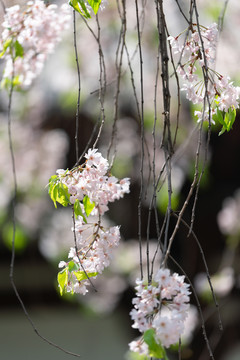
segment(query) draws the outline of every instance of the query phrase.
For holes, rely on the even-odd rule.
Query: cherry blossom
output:
[[[97,149],[89,149],[85,156],[85,162],[71,170],[57,169],[57,180],[55,179],[55,183],[61,184],[66,187],[69,195],[70,202],[74,209],[77,205],[77,218],[74,222],[73,230],[75,239],[75,246],[70,248],[68,256],[69,261],[60,261],[59,266],[64,268],[60,273],[67,277],[67,284],[64,284],[64,288],[67,292],[87,294],[87,287],[90,283],[89,277],[95,277],[103,272],[104,268],[109,266],[115,248],[119,245],[120,237],[119,226],[114,226],[106,228],[102,224],[102,216],[108,209],[108,203],[122,198],[124,194],[129,192],[130,180],[127,178],[120,180],[108,173],[109,165],[108,161],[101,154]]]
[[[64,3],[58,11],[57,5],[53,4],[46,6],[42,0],[28,1],[26,5],[22,10],[18,4],[7,9],[2,24],[3,30],[0,41],[0,49],[2,49],[2,57],[6,62],[5,68],[3,74],[3,84],[13,80],[20,87],[26,87],[30,86],[33,80],[38,76],[42,69],[47,56],[52,53],[56,45],[61,39],[60,34],[70,25],[70,7]]]
[[[177,71],[184,81],[181,90],[186,92],[186,98],[194,104],[203,104],[206,98],[205,108],[200,111],[195,111],[195,115],[200,123],[203,119],[215,124],[213,117],[216,112],[216,108],[226,113],[231,109],[239,108],[238,102],[240,94],[240,88],[234,86],[229,77],[225,77],[219,74],[214,69],[216,48],[218,39],[218,28],[215,22],[208,27],[198,26],[193,24],[191,31],[190,31],[184,44],[181,44],[180,40],[181,36],[180,35],[176,37],[170,36],[168,38],[170,44],[173,50],[174,54],[179,54],[181,58]],[[208,83],[204,83],[204,78],[199,76],[198,73],[199,68],[205,69],[208,74]]]
[[[171,345],[177,343],[184,331],[184,323],[188,315],[190,295],[189,286],[184,280],[184,276],[181,276],[176,273],[171,274],[169,269],[159,269],[155,275],[152,284],[146,285],[144,281],[137,279],[135,288],[137,297],[134,298],[132,302],[134,306],[130,313],[131,318],[134,322],[132,327],[138,329],[142,334],[149,329],[154,329],[155,333],[155,341],[167,348]],[[131,342],[129,346],[132,351],[147,355],[146,345],[143,338],[140,338],[140,340]]]

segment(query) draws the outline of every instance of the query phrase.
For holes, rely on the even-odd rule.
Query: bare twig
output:
[[[12,104],[13,90],[14,84],[13,86],[14,72],[14,60],[13,63],[13,70],[11,82],[11,86],[9,91],[8,110],[7,119],[8,117],[8,136],[12,167],[13,181],[14,186],[13,190],[12,205],[12,223],[13,227],[12,246],[11,259],[10,268],[10,272],[9,276],[12,287],[17,298],[28,321],[32,327],[37,336],[50,345],[69,355],[76,357],[80,357],[80,355],[69,351],[56,344],[45,337],[39,332],[28,312],[26,307],[19,293],[14,280],[15,255],[15,247],[16,225],[16,219],[15,212],[17,193],[18,186],[17,183],[17,179],[15,162],[15,158],[13,146],[12,135],[11,108]]]
[[[77,47],[76,36],[76,13],[74,9],[73,12],[73,31],[74,43],[75,57],[77,69],[78,87],[78,95],[77,102],[76,117],[75,136],[75,144],[76,160],[78,163],[79,155],[78,137],[79,131],[79,122],[80,104],[81,84],[80,70],[79,63]]]

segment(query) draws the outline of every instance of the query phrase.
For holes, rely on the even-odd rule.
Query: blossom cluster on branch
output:
[[[169,269],[159,269],[155,275],[151,284],[146,285],[143,280],[136,279],[136,297],[132,300],[134,307],[130,313],[131,317],[134,323],[131,327],[138,329],[143,335],[139,340],[133,341],[129,344],[130,350],[136,352],[149,356],[157,357],[157,352],[165,351],[160,347],[162,346],[167,348],[171,345],[177,343],[184,330],[184,323],[188,315],[190,295],[189,284],[184,282],[184,276],[181,276],[176,273],[171,274]],[[149,340],[149,334],[151,334],[151,340]]]
[[[89,149],[85,156],[86,160],[83,164],[78,166],[71,170],[65,170],[61,169],[57,170],[57,175],[52,176],[49,183],[49,194],[55,205],[58,202],[64,206],[72,205],[73,209],[73,229],[75,241],[75,246],[70,249],[68,257],[72,260],[67,262],[61,261],[58,267],[65,267],[58,275],[58,281],[61,293],[66,292],[86,294],[87,290],[86,286],[90,284],[90,277],[94,277],[101,273],[105,267],[109,266],[112,255],[113,249],[117,247],[119,243],[120,237],[119,227],[115,226],[108,228],[102,225],[102,216],[108,209],[108,203],[122,198],[124,194],[129,192],[130,181],[127,177],[119,181],[116,177],[112,176],[108,173],[109,165],[108,161],[95,149]]]
[[[179,54],[181,58],[178,66],[177,71],[184,81],[184,83],[181,90],[186,92],[186,98],[194,104],[199,104],[204,105],[202,111],[195,111],[195,115],[198,119],[198,121],[205,120],[209,121],[215,124],[215,120],[223,126],[220,134],[231,129],[236,116],[236,110],[239,106],[238,102],[240,94],[240,87],[235,87],[229,77],[221,75],[213,69],[215,61],[216,47],[218,39],[218,31],[217,24],[213,23],[208,27],[199,26],[196,24],[192,24],[191,28],[188,32],[187,40],[182,45],[180,39],[181,34],[175,37],[171,36],[168,39],[175,54]],[[199,69],[202,69],[203,77],[199,77]]]
[[[29,1],[23,11],[18,4],[6,9],[4,20],[2,24],[3,30],[0,40],[0,57],[6,60],[5,68],[3,73],[2,86],[9,87],[11,84],[20,88],[29,86],[36,77],[41,71],[48,55],[53,52],[55,46],[61,39],[60,35],[62,31],[68,27],[70,23],[70,7],[66,4],[62,5],[58,12],[57,5],[53,4],[48,6],[41,0]]]

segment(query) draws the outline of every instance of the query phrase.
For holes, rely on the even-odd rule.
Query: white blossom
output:
[[[184,282],[184,276],[181,276],[176,273],[171,274],[169,269],[159,269],[155,275],[152,284],[146,285],[143,280],[136,279],[136,296],[132,302],[134,306],[130,313],[131,318],[134,322],[132,327],[137,329],[142,333],[151,328],[155,330],[155,341],[167,348],[171,345],[177,343],[179,339],[184,331],[184,323],[187,317],[189,306],[190,294],[189,285]],[[143,337],[139,341],[130,343],[129,345],[131,350],[136,352],[143,353]]]
[[[6,50],[2,57],[6,62],[2,80],[7,79],[11,81],[13,76],[17,81],[18,87],[26,87],[30,86],[32,82],[40,73],[44,65],[44,63],[48,55],[53,52],[56,45],[61,39],[61,32],[69,27],[70,19],[69,7],[65,4],[58,10],[57,5],[53,5],[46,6],[42,0],[28,1],[23,10],[17,5],[6,9],[2,25],[3,29],[0,41],[0,51],[3,50],[7,41],[11,41],[11,45]],[[22,47],[23,54],[18,56],[13,59],[13,51],[15,43]]]
[[[119,245],[120,237],[120,231],[118,226],[114,226],[107,228],[102,225],[101,221],[101,217],[108,209],[108,203],[122,198],[124,194],[129,192],[130,180],[126,178],[119,181],[117,178],[108,174],[109,165],[107,159],[105,159],[97,149],[89,149],[85,156],[86,162],[70,171],[61,169],[57,170],[59,181],[66,186],[70,195],[70,201],[72,205],[78,200],[82,213],[75,221],[75,225],[72,230],[75,232],[76,246],[70,248],[68,256],[70,260],[65,266],[68,272],[68,284],[66,287],[66,292],[76,292],[86,294],[86,286],[90,284],[89,279],[78,280],[74,272],[69,271],[68,265],[70,261],[75,263],[76,271],[84,272],[86,274],[101,274],[105,268],[109,266],[114,249]],[[85,208],[83,204],[83,199],[87,197],[91,201],[94,207],[90,215],[85,214]],[[62,260],[58,266],[63,266],[64,262]]]

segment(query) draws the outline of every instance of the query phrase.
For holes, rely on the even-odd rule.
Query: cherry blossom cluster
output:
[[[2,49],[2,56],[6,61],[6,63],[3,75],[3,80],[6,79],[12,80],[13,74],[18,86],[23,87],[28,87],[41,71],[48,54],[52,53],[56,44],[61,40],[60,33],[69,26],[70,20],[70,7],[66,4],[62,5],[58,12],[57,5],[53,4],[46,6],[42,0],[36,0],[34,1],[29,1],[23,11],[18,4],[6,9],[4,20],[2,24],[3,30],[0,41],[0,49]]]
[[[81,220],[77,220],[75,229],[76,235],[77,253],[75,248],[71,246],[68,256],[69,260],[74,262],[76,271],[69,270],[69,262],[62,261],[59,263],[59,267],[64,267],[67,271],[67,284],[65,288],[66,292],[86,294],[87,290],[87,285],[91,285],[89,278],[96,278],[97,274],[101,274],[105,267],[109,266],[113,251],[119,244],[120,236],[119,227],[117,226],[105,228],[98,223],[94,223],[89,222],[85,225]],[[80,274],[81,278],[77,275]]]
[[[85,196],[88,196],[91,202],[95,202],[95,207],[91,214],[92,215],[103,215],[108,209],[108,203],[122,198],[124,194],[129,192],[129,187],[130,183],[129,178],[124,178],[119,181],[115,176],[110,176],[108,173],[109,165],[108,160],[104,158],[100,152],[96,149],[89,149],[85,156],[86,160],[84,164],[79,166],[72,170],[68,171],[60,169],[57,172],[63,184],[67,186],[70,197],[70,201],[73,205],[76,200],[82,201]]]
[[[209,120],[209,116],[212,123],[214,123],[212,117],[216,112],[216,108],[222,111],[226,112],[231,108],[237,108],[240,92],[240,87],[234,87],[229,77],[223,76],[212,69],[214,67],[215,59],[216,47],[218,39],[218,31],[217,24],[213,23],[208,27],[197,27],[197,25],[193,25],[190,34],[184,44],[180,44],[180,35],[176,37],[170,36],[168,39],[175,54],[181,54],[181,63],[176,70],[183,79],[184,83],[181,90],[186,92],[186,98],[194,104],[204,104],[204,98],[207,99],[205,109],[205,111],[195,111],[198,121],[205,120]],[[204,81],[198,74],[199,67],[208,71],[208,85],[206,90]]]
[[[134,323],[131,327],[138,329],[142,334],[149,329],[154,329],[156,343],[168,348],[172,344],[176,344],[184,331],[184,323],[188,315],[190,295],[189,284],[184,282],[184,276],[181,276],[176,273],[171,274],[169,269],[159,269],[154,278],[152,284],[145,285],[143,281],[138,279],[136,281],[137,286],[135,287],[137,296],[132,300],[134,307],[130,313],[131,317]],[[130,350],[142,354],[149,355],[148,346],[145,342],[143,336],[139,340],[133,341],[129,344]]]
[[[68,292],[85,294],[87,290],[86,286],[90,284],[89,278],[93,277],[102,272],[105,267],[109,266],[113,251],[118,246],[120,238],[119,226],[115,226],[107,228],[102,225],[101,217],[108,209],[108,203],[119,199],[123,197],[125,193],[129,193],[130,180],[127,177],[119,181],[117,178],[108,174],[109,164],[107,160],[95,149],[89,149],[85,156],[86,160],[84,164],[75,168],[70,171],[66,171],[61,169],[57,171],[60,180],[67,188],[70,195],[70,202],[74,208],[77,203],[81,208],[76,212],[79,214],[74,222],[73,230],[76,238],[76,246],[71,248],[68,255],[70,262],[61,261],[58,267],[64,267],[63,271],[67,270],[67,283],[65,289]],[[86,198],[90,205],[84,203]],[[70,269],[68,263],[71,262]],[[88,206],[91,207],[89,212]]]

